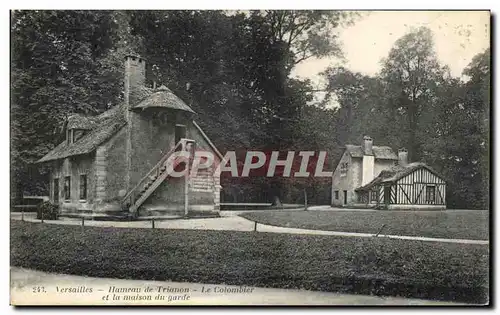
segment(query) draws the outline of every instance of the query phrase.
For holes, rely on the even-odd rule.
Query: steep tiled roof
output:
[[[372,148],[374,156],[377,159],[382,159],[397,160],[398,158],[396,154],[391,147],[387,146],[373,146]],[[358,145],[346,145],[346,149],[352,157],[363,157],[363,150],[362,146]]]
[[[83,121],[85,118],[93,122],[93,128],[86,134],[76,142],[69,144],[65,141],[61,143],[35,163],[45,162],[53,160],[60,159],[75,155],[87,154],[95,150],[101,144],[113,135],[126,123],[121,110],[122,106],[116,106],[96,117],[84,117]],[[78,121],[75,117],[73,121]]]
[[[96,127],[97,123],[97,117],[95,117],[83,116],[79,114],[75,114],[68,117],[68,121],[67,126],[68,129],[79,129],[90,130]]]
[[[382,171],[377,177],[367,184],[356,189],[356,191],[364,190],[368,190],[375,186],[379,184],[389,183],[393,183],[417,170],[417,169],[424,168],[440,178],[444,179],[442,176],[426,164],[421,162],[415,162],[409,164],[405,166],[399,166],[401,165],[394,166],[387,170]]]
[[[179,110],[186,111],[192,113],[196,113],[186,104],[169,89],[162,85],[151,94],[141,101],[141,102],[132,108],[136,109],[157,108],[166,108]]]
[[[136,86],[130,90],[130,100],[131,104],[137,104],[154,93],[153,89],[145,86]]]

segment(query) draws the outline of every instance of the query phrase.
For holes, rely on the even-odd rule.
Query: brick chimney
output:
[[[398,151],[398,163],[400,166],[404,166],[408,165],[408,153],[407,149],[403,148],[400,148]]]
[[[364,136],[363,139],[362,149],[363,149],[362,172],[362,185],[366,184],[373,180],[374,176],[375,158],[373,152],[373,142],[372,138],[368,136]]]
[[[136,105],[137,101],[137,90],[141,88],[145,87],[146,72],[145,69],[146,60],[140,56],[132,54],[125,55],[125,76],[124,80],[125,88],[125,96],[124,94],[125,103],[128,107]]]
[[[363,139],[363,151],[364,155],[373,155],[373,150],[372,148],[373,144],[373,140],[372,138],[368,136],[364,136]]]
[[[139,126],[140,114],[129,110],[140,101],[141,89],[145,88],[145,59],[135,54],[128,54],[125,57],[124,67],[125,65],[124,86],[124,102],[122,108],[125,120],[127,121],[126,128],[125,148],[126,168],[125,180],[127,191],[138,182],[135,168],[132,167],[132,160],[137,158],[139,150],[135,144],[140,143],[136,138],[141,135],[137,130],[138,126]]]

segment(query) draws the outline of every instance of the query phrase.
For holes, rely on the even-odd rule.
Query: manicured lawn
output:
[[[384,234],[447,238],[489,240],[489,216],[488,211],[372,211],[305,211],[297,212],[275,211],[273,212],[265,212],[245,213],[240,216],[260,223],[278,226],[311,229],[365,233],[377,233],[385,223],[385,226],[380,233]]]
[[[489,247],[484,245],[438,243],[384,239],[354,238],[250,232],[111,228],[86,227],[82,233],[81,227],[11,221],[11,265],[53,272],[91,276],[136,279],[163,280],[285,288],[291,288],[365,294],[392,295],[480,303],[487,301]]]

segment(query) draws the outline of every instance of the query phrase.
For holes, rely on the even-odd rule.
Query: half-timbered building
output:
[[[401,148],[398,153],[399,157],[398,165],[393,166],[388,169],[383,171],[369,183],[356,189],[356,191],[362,202],[380,209],[446,209],[446,182],[444,178],[429,166],[421,162],[407,163],[407,151]]]

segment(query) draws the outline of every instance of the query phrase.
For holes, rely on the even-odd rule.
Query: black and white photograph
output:
[[[491,160],[491,35],[492,12],[483,10],[249,10],[59,10],[10,10],[9,102],[10,124],[10,211],[9,215],[10,297],[11,306],[262,306],[491,306]]]

